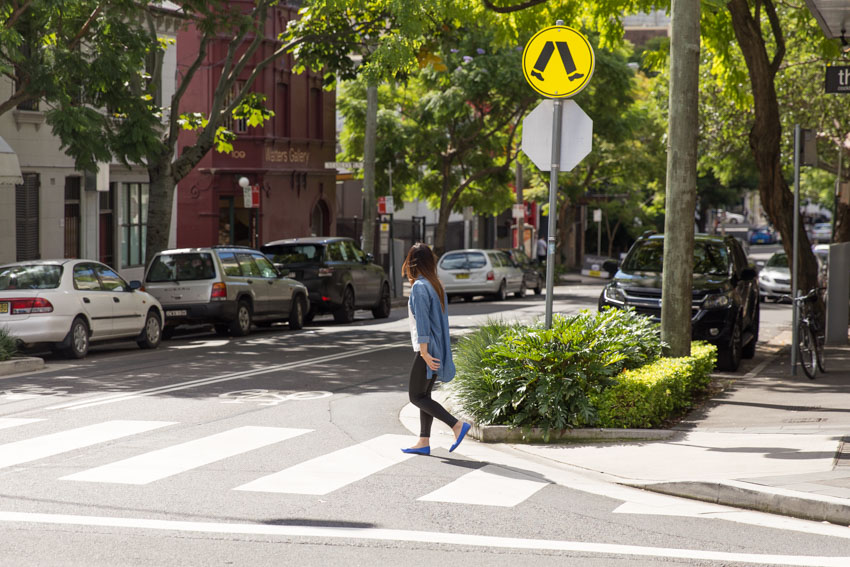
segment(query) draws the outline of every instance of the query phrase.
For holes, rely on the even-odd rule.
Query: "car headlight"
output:
[[[609,285],[604,288],[603,294],[603,298],[607,301],[613,302],[614,303],[625,304],[626,300],[625,295],[621,289],[615,285]]]
[[[703,303],[703,308],[708,309],[718,309],[728,307],[731,303],[730,293],[725,293],[721,294],[707,295]]]
[[[764,281],[767,283],[773,283],[773,279],[772,275],[768,274],[769,273],[759,274],[759,279]]]

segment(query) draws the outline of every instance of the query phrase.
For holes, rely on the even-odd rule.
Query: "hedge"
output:
[[[695,396],[709,385],[710,375],[714,368],[717,356],[717,346],[702,342],[693,342],[690,356],[677,358],[663,358],[637,369],[625,370],[615,378],[616,383],[591,398],[596,409],[599,427],[610,428],[658,428],[691,407]]]
[[[0,361],[10,360],[17,352],[17,339],[10,335],[6,327],[0,327]]]

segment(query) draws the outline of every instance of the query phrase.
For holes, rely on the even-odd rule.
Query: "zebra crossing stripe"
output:
[[[66,476],[60,479],[65,480],[142,485],[174,475],[227,458],[301,435],[313,430],[252,426],[244,426],[177,445],[150,452],[120,461]]]
[[[0,429],[9,428],[24,425],[35,422],[42,421],[44,420],[42,419],[12,418],[0,418]]]
[[[527,473],[518,472],[502,467],[491,465],[487,465],[482,468],[466,474],[454,481],[418,499],[422,501],[443,502],[448,503],[510,507],[518,505],[550,483],[542,481],[535,480]]]
[[[36,460],[128,436],[144,432],[174,424],[175,422],[151,421],[113,420],[69,430],[5,444],[0,446],[0,469]]]
[[[301,463],[238,487],[234,490],[296,494],[324,495],[415,456],[403,453],[400,449],[409,445],[411,436],[387,434]]]

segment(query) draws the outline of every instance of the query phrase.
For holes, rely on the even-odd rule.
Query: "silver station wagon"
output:
[[[462,297],[467,300],[483,295],[496,300],[504,300],[510,292],[517,297],[524,297],[526,290],[523,269],[503,251],[491,249],[465,249],[446,252],[438,262],[438,275],[450,300],[454,297]]]
[[[166,319],[163,334],[167,339],[177,326],[185,324],[212,324],[217,333],[241,336],[248,334],[253,324],[268,326],[277,321],[287,321],[291,329],[301,329],[308,306],[307,290],[304,285],[281,274],[261,252],[247,247],[233,246],[211,246],[213,247],[166,250],[156,255],[148,267],[144,282],[145,290],[158,299],[164,308]]]

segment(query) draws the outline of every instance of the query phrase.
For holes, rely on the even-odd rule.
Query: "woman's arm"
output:
[[[420,355],[423,359],[428,367],[433,371],[439,370],[440,366],[440,360],[429,355],[428,350],[428,343],[420,343]]]

